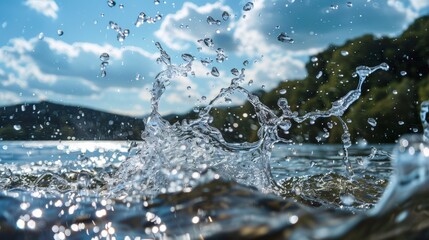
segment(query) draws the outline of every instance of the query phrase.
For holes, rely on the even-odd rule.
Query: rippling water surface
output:
[[[350,148],[350,156],[356,175],[351,179],[345,176],[342,158],[337,152],[342,148],[338,145],[276,145],[272,157],[272,174],[282,188],[265,194],[255,188],[220,178],[216,172],[208,171],[199,176],[198,185],[192,189],[153,196],[144,194],[110,196],[103,193],[115,171],[135,153],[128,151],[130,143],[123,142],[4,142],[0,152],[1,164],[0,227],[0,236],[18,239],[85,239],[96,238],[137,239],[141,238],[158,239],[214,239],[235,238],[252,239],[262,237],[266,239],[343,238],[358,239],[363,236],[375,239],[409,236],[427,236],[427,193],[423,192],[398,203],[393,210],[375,214],[371,213],[388,185],[392,172],[390,153],[393,146],[364,146]]]

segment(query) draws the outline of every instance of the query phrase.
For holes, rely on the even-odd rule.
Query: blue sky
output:
[[[161,100],[160,113],[185,112],[196,106],[204,105],[219,92],[220,88],[227,86],[233,76],[230,72],[231,68],[246,68],[246,81],[253,80],[253,85],[245,87],[255,90],[264,86],[268,90],[284,80],[297,79],[306,76],[304,67],[310,56],[324,49],[330,44],[342,44],[345,40],[367,33],[392,36],[399,33],[416,18],[429,13],[429,0],[352,0],[348,1],[316,0],[253,0],[253,9],[243,12],[243,7],[248,1],[227,0],[211,1],[180,1],[166,0],[156,4],[151,0],[115,0],[115,7],[109,7],[107,1],[63,0],[0,0],[0,106],[45,100],[66,104],[78,105],[111,112],[137,116],[141,116],[150,112],[150,89],[155,75],[164,67],[155,62],[159,54],[153,42],[160,42],[176,64],[184,63],[180,54],[189,53],[195,56],[196,60],[193,65],[194,76],[174,79]],[[111,20],[123,29],[129,29],[131,34],[122,42],[118,42],[116,31],[108,27]],[[149,17],[163,16],[155,22],[136,27],[135,23],[141,11]],[[100,77],[100,55],[105,52],[110,55],[109,64],[106,68],[106,77]],[[221,63],[216,62],[216,48],[223,48],[229,59]],[[277,41],[277,36],[283,32],[294,39],[293,43]],[[215,46],[211,48],[196,41],[205,38],[212,38]],[[220,74],[219,78],[209,74],[212,67],[218,67]],[[207,23],[208,15],[220,21],[220,25]],[[214,61],[205,67],[199,60],[208,58]],[[221,18],[224,10],[231,15],[226,21]],[[63,30],[63,35],[58,35],[58,30]],[[245,59],[250,63],[243,67]],[[208,100],[201,100],[204,95]]]

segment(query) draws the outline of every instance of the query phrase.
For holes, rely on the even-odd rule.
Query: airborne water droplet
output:
[[[316,79],[319,79],[323,74],[323,72],[321,71],[319,71],[316,77]]]
[[[190,62],[194,60],[194,58],[191,54],[183,53],[185,54],[181,54],[183,55],[181,56],[184,61],[186,62]]]
[[[228,104],[232,103],[232,100],[229,98],[225,97],[225,102]]]
[[[219,77],[220,74],[217,68],[215,67],[213,67],[211,71],[211,75],[215,77]]]
[[[154,0],[154,4],[157,5],[161,4],[160,3],[160,0]]]
[[[213,40],[210,38],[206,38],[203,40],[205,45],[208,47],[213,47],[214,45]]]
[[[120,31],[117,35],[117,40],[122,43],[125,39],[125,35],[121,32]]]
[[[283,31],[282,33],[278,35],[277,40],[281,42],[283,42],[294,43],[294,40],[285,33]]]
[[[102,53],[99,58],[100,58],[100,60],[104,62],[108,61],[110,57],[108,53]]]
[[[62,36],[64,34],[63,30],[60,29],[58,30],[57,31],[58,36]]]
[[[213,18],[212,16],[208,16],[207,19],[207,23],[210,25],[217,24],[218,21]]]
[[[347,6],[350,7],[354,6],[353,5],[353,3],[351,2],[347,2]]]
[[[368,118],[367,123],[368,121],[368,125],[369,123],[372,127],[376,127],[377,123],[375,119],[373,118]]]
[[[107,74],[105,70],[102,70],[100,74],[100,75],[102,78],[106,77]]]
[[[286,89],[280,89],[279,92],[281,94],[286,94],[287,90],[286,92]]]
[[[17,124],[15,125],[13,125],[14,130],[18,131],[22,129],[21,125]]]
[[[222,18],[225,22],[226,21],[229,19],[230,15],[227,11],[224,11],[222,14]]]
[[[44,38],[44,33],[42,32],[40,32],[38,36],[39,41],[40,40],[43,40]]]
[[[120,9],[123,9],[124,7],[123,3],[122,5],[121,3],[119,6]]]
[[[349,54],[349,52],[344,50],[342,50],[341,53],[342,56],[348,56]]]
[[[231,73],[236,76],[240,75],[239,74],[239,70],[235,68],[233,68],[232,70],[231,68]]]
[[[354,196],[353,196],[349,194],[345,195],[340,196],[340,198],[343,204],[347,206],[351,206],[355,201],[355,200]]]
[[[107,5],[110,7],[114,7],[116,4],[117,3],[113,0],[107,0]]]
[[[130,31],[129,29],[125,29],[123,32],[124,37],[127,37],[129,35]]]
[[[312,57],[311,58],[311,62],[317,62],[318,60],[318,58],[314,56]]]
[[[243,10],[245,11],[249,11],[253,9],[254,5],[252,2],[248,2],[243,6]]]
[[[246,59],[243,63],[244,66],[247,66],[249,63],[248,59],[247,61]]]
[[[329,7],[333,10],[338,10],[339,9],[339,5],[335,4],[334,4]]]
[[[407,72],[405,71],[401,71],[400,74],[402,76],[406,76],[407,74]]]

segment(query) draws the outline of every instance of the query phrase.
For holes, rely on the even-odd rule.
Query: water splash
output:
[[[159,100],[172,80],[178,77],[186,77],[191,70],[194,57],[184,56],[185,63],[180,65],[171,64],[171,58],[159,43],[155,43],[160,53],[159,61],[167,68],[156,76],[151,92],[151,98],[152,112],[146,120],[146,126],[142,135],[143,143],[135,146],[135,150],[138,154],[124,162],[110,181],[112,192],[126,194],[140,192],[147,194],[156,194],[163,192],[189,191],[194,186],[200,182],[199,176],[203,173],[209,171],[214,171],[211,179],[220,177],[256,187],[265,192],[271,191],[273,187],[279,187],[271,175],[270,160],[271,152],[276,142],[289,142],[279,136],[279,131],[286,132],[291,128],[293,122],[299,124],[307,120],[314,120],[321,118],[335,117],[339,119],[344,131],[342,138],[345,153],[344,162],[349,173],[353,173],[348,158],[347,150],[351,144],[347,125],[341,117],[351,104],[360,97],[362,85],[366,78],[373,72],[379,69],[388,70],[388,65],[384,63],[374,67],[359,66],[356,70],[356,74],[359,78],[357,88],[333,103],[332,107],[325,111],[310,112],[302,116],[295,112],[291,111],[286,98],[280,98],[277,103],[282,112],[279,117],[269,108],[260,101],[258,97],[240,85],[245,79],[245,69],[232,69],[233,77],[228,87],[222,88],[217,96],[211,100],[207,106],[199,110],[199,118],[192,120],[187,120],[172,125],[162,118],[159,113]],[[220,131],[210,125],[213,120],[211,112],[215,104],[229,98],[234,93],[242,94],[253,107],[260,126],[257,134],[258,140],[252,143],[232,143],[225,141]],[[213,66],[212,75],[218,76],[219,72]]]

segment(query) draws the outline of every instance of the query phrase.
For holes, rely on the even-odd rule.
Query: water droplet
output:
[[[314,56],[312,57],[311,58],[311,62],[317,62],[318,60],[318,58]]]
[[[243,60],[243,65],[246,66],[250,63],[248,62],[250,61],[246,60],[244,62]]]
[[[213,60],[209,58],[204,58],[206,59],[202,59],[201,62],[204,66],[208,66],[211,62],[212,63]]]
[[[125,39],[125,37],[123,33],[121,32],[120,31],[117,35],[117,40],[122,43]]]
[[[13,125],[14,130],[18,131],[22,129],[21,125],[17,124],[15,125]]]
[[[316,76],[316,79],[319,79],[323,74],[322,70],[321,72],[320,70]]]
[[[113,0],[107,0],[107,5],[110,7],[114,7],[116,4],[117,3]]]
[[[353,5],[353,3],[351,2],[347,2],[347,6],[350,7],[354,6]]]
[[[224,11],[222,14],[222,18],[225,22],[226,21],[229,19],[230,15],[227,11]]]
[[[203,101],[207,99],[207,97],[206,96],[202,96],[201,98]]]
[[[404,125],[404,121],[398,121],[399,126],[400,125]]]
[[[107,74],[105,70],[101,70],[100,76],[103,78],[106,77]]]
[[[137,73],[135,79],[137,81],[139,81],[141,77],[140,74]]]
[[[351,206],[355,201],[355,199],[352,195],[348,194],[346,195],[344,195],[340,196],[340,198],[343,204],[347,206]]]
[[[405,71],[401,71],[400,74],[402,76],[406,76],[407,74],[407,72]]]
[[[206,46],[209,47],[213,47],[214,45],[213,40],[210,38],[205,38],[203,41]]]
[[[117,31],[120,29],[118,24],[112,21],[109,21],[109,27],[114,30]]]
[[[248,86],[252,86],[253,84],[253,80],[249,80],[248,85]]]
[[[156,16],[155,14],[155,19],[156,21],[160,21],[162,19],[162,15],[161,14],[157,14]]]
[[[349,54],[349,52],[345,50],[342,50],[341,53],[342,56],[348,56]]]
[[[285,33],[283,31],[282,33],[278,35],[277,40],[281,42],[283,42],[294,43],[294,40]]]
[[[280,88],[279,93],[283,95],[284,93],[285,95],[287,91],[286,90],[286,89],[281,89]]]
[[[42,32],[40,32],[38,36],[39,41],[40,40],[43,40],[44,38],[44,33]]]
[[[225,98],[225,102],[228,104],[232,103],[232,100],[230,98],[226,97]]]
[[[104,62],[108,61],[110,57],[108,53],[102,53],[99,58],[100,58],[100,60]]]
[[[211,71],[211,75],[215,77],[219,77],[220,74],[217,68],[215,67],[213,67]]]
[[[125,29],[123,32],[124,37],[127,37],[129,35],[130,31],[129,29]]]
[[[187,90],[191,90],[191,86],[187,86]]]
[[[375,119],[373,118],[368,118],[367,123],[368,121],[368,125],[369,123],[372,127],[376,127],[377,123]]]
[[[334,10],[338,10],[339,9],[339,5],[335,4],[334,4],[330,6],[330,9]]]
[[[194,60],[194,57],[190,54],[185,53],[181,55],[182,59],[186,62],[190,62]]]
[[[219,20],[215,20],[212,16],[208,16],[207,19],[207,23],[210,25],[216,24],[219,25],[220,23],[220,21]]]
[[[239,70],[235,68],[233,68],[232,70],[231,68],[231,73],[236,76],[240,75],[239,74]]]
[[[217,55],[216,60],[217,62],[221,63],[227,59],[227,55],[226,57],[224,50],[222,48],[218,48],[216,51]]]
[[[109,65],[109,63],[105,61],[104,61],[100,64],[100,70],[104,70],[107,68],[105,67]]]
[[[247,2],[243,7],[243,11],[249,11],[253,9],[254,5],[252,2]]]
[[[63,30],[60,29],[58,30],[57,31],[58,36],[62,36],[64,34]]]
[[[123,3],[122,5],[121,3],[119,6],[120,9],[123,9],[124,7]]]

